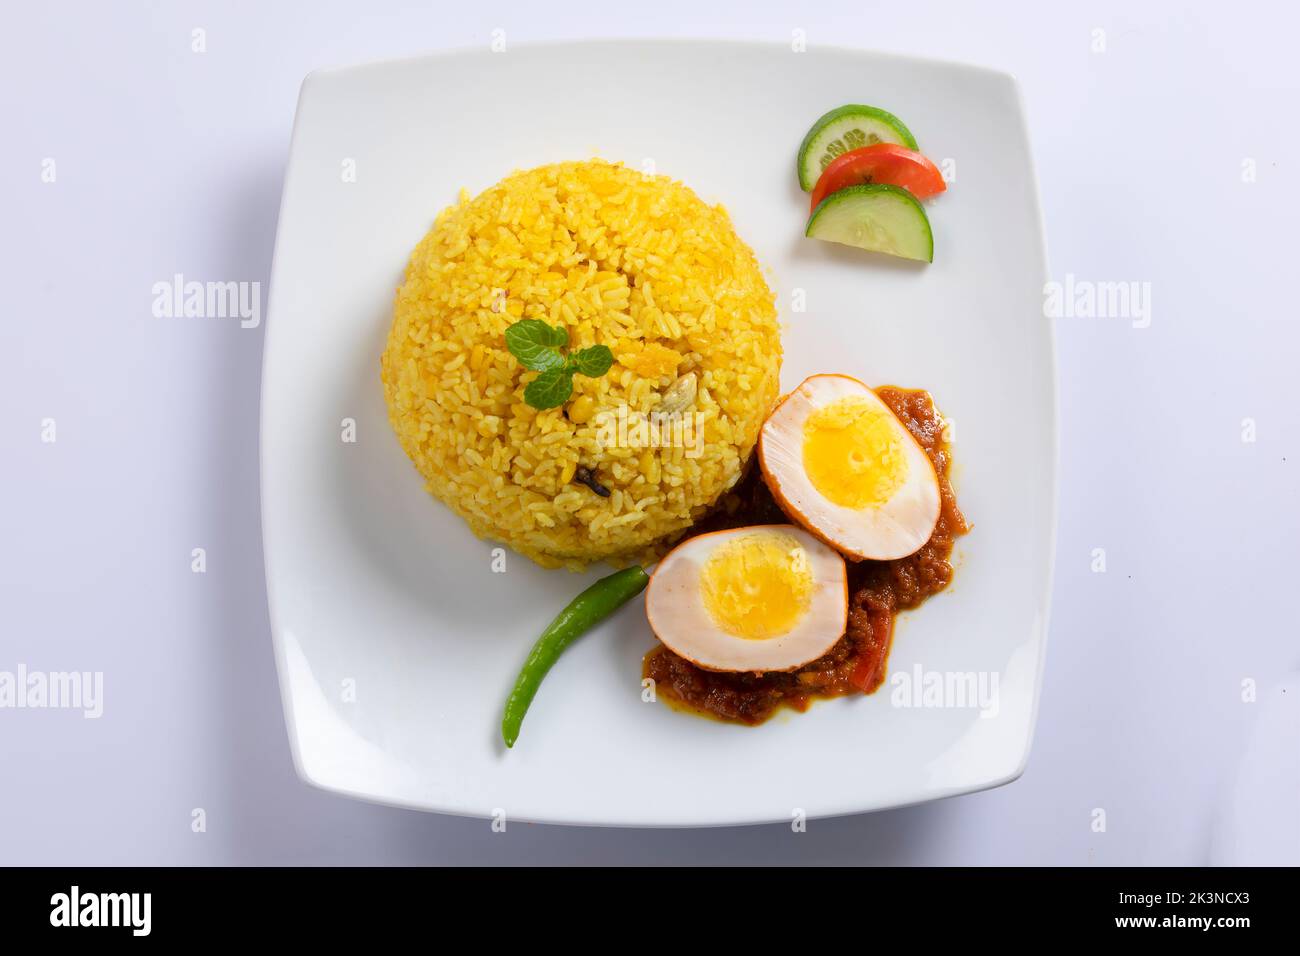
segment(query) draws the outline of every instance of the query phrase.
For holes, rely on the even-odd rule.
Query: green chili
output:
[[[599,623],[644,589],[649,581],[649,576],[642,567],[629,567],[600,579],[582,592],[561,611],[539,637],[521,670],[506,704],[502,724],[502,734],[507,747],[512,747],[518,737],[524,717],[543,679],[562,653],[574,640]]]

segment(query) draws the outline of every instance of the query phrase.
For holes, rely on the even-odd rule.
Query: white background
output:
[[[752,3],[713,11],[697,1],[618,4],[350,3],[28,3],[10,9],[0,43],[0,409],[0,669],[103,671],[104,716],[0,708],[0,863],[911,863],[1184,864],[1300,859],[1300,629],[1292,612],[1300,525],[1297,266],[1297,12],[1280,4],[843,4]],[[486,43],[498,27],[510,43],[597,36],[720,36],[847,45],[975,62],[1015,72],[1024,89],[1055,278],[1151,283],[1151,326],[1120,319],[1058,319],[1062,499],[1052,626],[1035,749],[1023,779],[997,791],[889,813],[812,822],[804,834],[783,826],[671,832],[508,826],[357,804],[306,788],[292,773],[265,612],[258,504],[257,429],[263,329],[241,329],[235,320],[154,319],[151,286],[177,273],[203,280],[267,282],[297,85],[311,68]],[[208,573],[190,573],[192,548],[207,548]],[[192,29],[206,29],[206,53],[191,52]],[[44,418],[57,420],[57,442],[40,441]],[[206,810],[207,832],[191,831],[192,809]],[[1092,572],[1093,549],[1105,548],[1107,572]],[[53,158],[58,179],[42,183],[42,160]],[[1243,441],[1243,419],[1255,421],[1255,442]]]

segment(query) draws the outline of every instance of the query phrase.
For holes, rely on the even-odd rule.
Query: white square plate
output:
[[[568,44],[461,53],[312,73],[303,84],[294,130],[274,258],[262,396],[262,499],[268,594],[287,723],[298,773],[317,786],[366,799],[445,812],[575,824],[723,825],[849,813],[902,805],[996,786],[1020,775],[1029,752],[1045,645],[1055,511],[1055,394],[1052,332],[1041,307],[1046,264],[1035,182],[1018,88],[1010,76],[980,68],[845,50],[734,43],[654,41]],[[506,574],[492,572],[491,549],[426,492],[387,423],[378,362],[408,252],[462,187],[476,193],[516,169],[593,155],[670,175],[726,209],[770,275],[784,327],[786,390],[814,372],[845,372],[873,383],[928,388],[954,425],[959,499],[975,530],[959,541],[954,584],[898,623],[889,671],[997,674],[998,710],[896,707],[889,683],[873,696],[827,701],[754,729],[701,720],[641,700],[640,660],[655,643],[636,602],[571,648],[543,685],[513,752],[498,741],[501,706],[538,630],[592,578],[539,568],[510,551]],[[802,238],[808,200],[795,184],[794,155],[806,129],[822,112],[848,101],[879,105],[904,118],[927,154],[957,174],[947,193],[930,202],[936,261],[927,267]],[[347,418],[355,422],[355,443],[342,440]]]

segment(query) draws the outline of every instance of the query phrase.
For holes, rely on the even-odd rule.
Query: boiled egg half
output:
[[[823,374],[809,377],[781,402],[761,428],[758,459],[768,487],[787,514],[834,548],[855,559],[890,560],[913,554],[929,540],[940,516],[941,500],[937,476],[930,458],[890,408],[865,384],[848,376]]]
[[[662,559],[653,574],[646,593],[646,611],[651,628],[662,643],[682,657],[709,671],[790,671],[825,654],[845,632],[848,608],[846,567],[842,556],[806,531],[793,525],[762,525],[704,534],[686,540]]]

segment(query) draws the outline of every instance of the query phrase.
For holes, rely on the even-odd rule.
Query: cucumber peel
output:
[[[933,262],[933,235],[927,215],[918,200],[907,189],[887,184],[861,184],[839,190],[826,197],[811,213],[805,232],[806,236],[900,257],[927,262]]]
[[[815,122],[802,141],[797,157],[797,172],[801,188],[805,191],[812,190],[825,167],[836,157],[848,151],[882,142],[898,144],[914,150],[919,150],[916,140],[900,119],[884,110],[875,107],[857,104],[848,104],[829,111]]]

